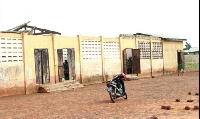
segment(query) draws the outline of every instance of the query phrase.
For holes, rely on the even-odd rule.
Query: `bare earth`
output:
[[[116,103],[112,103],[107,92],[105,83],[92,85],[89,85],[84,88],[78,89],[71,91],[62,92],[44,93],[40,93],[28,95],[20,95],[4,97],[0,97],[0,113],[1,119],[7,119],[11,118],[18,119],[150,119],[150,117],[155,116],[159,119],[199,119],[199,110],[194,110],[193,107],[195,106],[199,106],[199,96],[196,96],[195,93],[199,93],[199,70],[195,71],[189,71],[183,74],[185,76],[179,76],[176,74],[164,76],[160,76],[153,78],[147,78],[136,80],[129,81],[125,81],[125,85],[128,96],[128,100],[119,97]],[[167,110],[161,109],[161,106],[169,106],[170,105],[172,110]],[[185,106],[188,106],[192,109],[188,110],[184,110]],[[174,101],[179,98],[181,102],[176,102]],[[192,102],[186,102],[190,99],[195,100]],[[188,95],[188,92],[191,92],[191,95]]]

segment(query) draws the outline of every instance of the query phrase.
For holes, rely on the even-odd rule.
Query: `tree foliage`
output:
[[[186,42],[186,44],[184,50],[189,50],[191,47],[190,43]]]

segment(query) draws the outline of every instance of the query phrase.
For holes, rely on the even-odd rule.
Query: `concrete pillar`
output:
[[[82,45],[81,41],[82,43],[81,36],[79,35],[77,35],[78,40],[79,44],[79,55],[80,69],[80,83],[82,84],[83,83],[82,78]]]
[[[153,47],[152,42],[152,38],[150,37],[149,36],[150,40],[150,60],[151,72],[151,78],[153,74],[153,70],[152,67],[153,69],[152,64],[152,45]]]
[[[104,43],[104,39],[101,35],[100,37],[101,49],[101,53],[102,67],[102,78],[103,82],[106,81],[105,76],[105,67],[104,54],[104,46],[103,41]]]
[[[25,90],[24,94],[27,94],[27,89],[26,86],[27,88],[26,74],[26,53],[27,55],[26,49],[27,49],[26,45],[27,37],[27,33],[23,32],[22,34],[23,42],[23,57],[24,71],[24,92]]]
[[[123,55],[122,42],[122,37],[117,38],[119,39],[119,49],[120,47],[119,51],[120,49],[120,53],[119,56],[120,54],[121,67],[121,72],[123,72]]]
[[[56,70],[57,67],[55,62],[56,62],[55,56],[56,52],[55,45],[55,39],[56,35],[54,34],[52,34],[52,45],[53,53],[53,57],[54,71],[55,81],[51,81],[50,79],[50,83],[55,83],[60,81],[57,80],[59,80],[57,75]]]

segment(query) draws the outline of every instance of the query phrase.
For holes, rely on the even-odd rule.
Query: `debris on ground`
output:
[[[190,107],[189,106],[185,106],[185,110],[190,110]]]

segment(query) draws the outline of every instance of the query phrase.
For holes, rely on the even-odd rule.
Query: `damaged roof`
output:
[[[140,35],[153,36],[161,38],[165,40],[176,41],[187,41],[187,39],[177,38],[174,37],[161,34],[151,34],[147,33],[149,34],[140,33],[137,33],[133,35]]]
[[[54,31],[49,30],[36,27],[37,26],[31,26],[27,24],[31,22],[29,20],[29,22],[22,24],[18,26],[5,31],[0,31],[0,32],[5,33],[20,33],[25,32],[31,35],[37,35],[52,34],[57,34],[61,35],[61,33]]]

